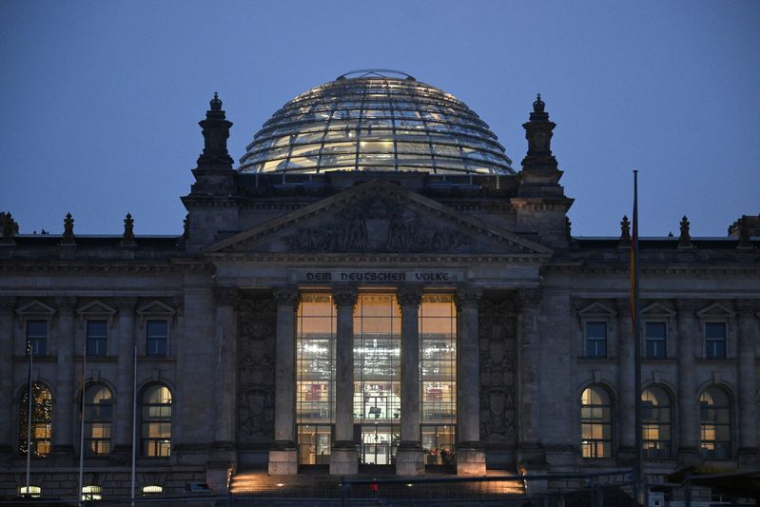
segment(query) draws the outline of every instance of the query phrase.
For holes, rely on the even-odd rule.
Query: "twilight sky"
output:
[[[681,215],[689,215],[694,236],[725,236],[727,226],[743,214],[760,214],[760,1],[720,0],[616,2],[602,1],[334,1],[118,1],[0,0],[0,211],[11,211],[25,234],[42,228],[59,235],[65,213],[73,213],[77,234],[121,234],[124,214],[133,213],[136,234],[180,234],[185,211],[178,197],[188,194],[202,139],[197,122],[203,118],[214,91],[218,91],[233,127],[229,144],[232,157],[237,161],[257,130],[287,99],[356,68],[399,69],[457,96],[489,124],[518,168],[527,148],[523,128],[536,93],[540,91],[556,127],[553,148],[561,167],[566,194],[577,200],[569,212],[575,236],[618,236],[621,216],[631,212],[633,168],[639,169],[641,236],[677,234]]]

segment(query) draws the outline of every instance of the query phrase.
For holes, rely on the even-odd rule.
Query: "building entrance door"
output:
[[[399,427],[388,425],[363,425],[361,431],[361,455],[360,453],[361,464],[374,465],[391,465],[395,464],[395,459],[398,443],[400,439],[400,432]]]

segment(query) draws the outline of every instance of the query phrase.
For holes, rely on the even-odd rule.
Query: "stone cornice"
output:
[[[744,264],[733,266],[729,265],[713,266],[702,264],[693,266],[685,265],[640,266],[640,274],[659,275],[710,275],[714,276],[731,275],[753,275],[760,276],[760,265],[752,265]],[[621,262],[613,264],[600,264],[588,265],[579,263],[567,264],[555,264],[547,263],[542,269],[542,273],[551,274],[609,274],[614,275],[629,274],[629,264]]]
[[[521,254],[438,254],[416,253],[405,254],[383,253],[243,253],[220,252],[220,253],[207,254],[209,261],[248,262],[330,263],[367,263],[375,265],[382,264],[415,263],[433,263],[437,264],[446,263],[458,264],[465,263],[475,264],[486,263],[509,263],[542,264],[551,256],[547,255]]]
[[[87,259],[62,261],[49,259],[39,260],[14,259],[0,262],[0,272],[11,273],[27,273],[32,272],[36,274],[80,273],[95,274],[114,273],[119,274],[124,273],[153,274],[160,273],[176,274],[190,272],[204,272],[213,273],[214,267],[204,260],[196,260],[188,262],[174,262],[174,259],[166,259],[154,262],[121,261],[117,260],[102,262]]]

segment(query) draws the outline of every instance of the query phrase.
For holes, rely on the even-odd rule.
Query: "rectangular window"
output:
[[[709,322],[705,324],[705,333],[706,355],[707,358],[726,358],[726,324],[722,322]]]
[[[646,357],[652,359],[662,359],[666,358],[666,323],[662,322],[647,322],[645,325],[646,349]]]
[[[147,332],[146,355],[151,356],[163,356],[167,355],[168,349],[168,323],[164,320],[149,320],[147,323]]]
[[[87,320],[86,335],[87,343],[86,347],[88,356],[105,356],[107,353],[107,321],[103,320]]]
[[[587,322],[585,327],[586,337],[586,357],[607,357],[607,324],[604,322]]]
[[[27,323],[26,336],[27,342],[36,356],[46,355],[47,351],[47,320],[29,320]]]

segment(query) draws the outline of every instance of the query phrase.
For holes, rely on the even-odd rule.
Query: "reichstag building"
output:
[[[481,118],[454,96],[401,72],[359,70],[307,91],[280,107],[255,135],[236,166],[226,148],[231,124],[216,95],[200,124],[205,144],[188,194],[180,198],[188,211],[182,235],[137,236],[130,215],[115,235],[79,236],[69,214],[60,233],[31,234],[4,210],[0,248],[0,495],[13,498],[25,484],[27,453],[31,453],[31,484],[42,497],[76,495],[80,455],[84,453],[84,487],[106,498],[127,497],[133,448],[140,492],[177,493],[194,481],[224,492],[239,473],[256,469],[283,476],[310,472],[345,476],[371,465],[405,476],[419,476],[435,468],[454,475],[485,475],[490,470],[552,472],[600,470],[629,466],[636,453],[634,347],[629,301],[630,224],[622,217],[620,237],[574,238],[567,215],[574,199],[565,195],[551,143],[554,125],[539,95],[526,119],[527,155],[516,165]],[[692,238],[685,216],[678,236],[641,239],[642,440],[646,475],[654,483],[672,471],[697,463],[730,470],[759,464],[760,217],[744,215],[722,237]],[[34,353],[30,382],[27,343]]]

